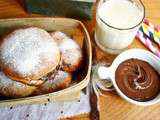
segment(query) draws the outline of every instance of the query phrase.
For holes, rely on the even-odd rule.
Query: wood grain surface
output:
[[[160,103],[149,107],[141,107],[133,105],[125,101],[118,96],[116,92],[106,92],[106,97],[101,97],[100,103],[101,109],[101,120],[160,120]],[[27,14],[23,5],[23,2],[20,0],[0,0],[0,18],[6,18],[33,17],[41,16],[43,15],[39,15]],[[95,15],[93,21],[83,21],[87,28],[90,34],[92,39],[93,49],[94,57],[93,55],[94,60],[110,62],[111,63],[116,56],[105,53],[98,48],[96,46],[94,42],[94,36],[93,38],[95,23]],[[147,18],[158,27],[160,28],[160,0],[142,0],[146,8],[146,18]],[[72,118],[65,119],[68,120],[89,120],[89,115],[83,115]],[[129,48],[145,48],[139,41],[135,39],[131,46]]]

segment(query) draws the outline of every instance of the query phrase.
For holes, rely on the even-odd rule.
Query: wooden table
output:
[[[150,120],[160,120],[160,104],[158,104],[148,107],[139,107],[126,102],[117,95],[116,92],[106,92],[106,98],[102,97],[100,98],[101,112],[101,120]],[[30,17],[43,16],[41,15],[35,15],[26,13],[26,12],[23,6],[23,2],[20,1],[22,0],[0,0],[0,18],[6,18],[25,17]],[[146,8],[146,17],[150,19],[151,23],[152,21],[156,26],[160,28],[160,0],[142,0]],[[112,62],[113,60],[116,56],[107,54],[102,51],[98,48],[96,46],[94,42],[93,34],[95,25],[95,18],[91,21],[83,21],[87,28],[91,36],[92,40],[94,54],[93,59],[101,61]],[[129,48],[143,48],[145,49],[143,45],[137,40],[135,38],[135,40]],[[83,115],[72,118],[65,119],[68,120],[89,120],[89,115]]]

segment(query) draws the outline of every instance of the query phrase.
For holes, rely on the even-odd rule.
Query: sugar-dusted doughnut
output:
[[[50,34],[55,41],[56,39],[57,44],[58,43],[61,53],[61,66],[63,70],[67,71],[72,72],[78,69],[80,66],[82,62],[83,57],[81,48],[80,47],[78,43],[72,39],[70,38],[65,34],[59,31],[55,32],[51,32]]]
[[[23,83],[12,80],[6,76],[3,72],[0,71],[0,94],[7,97],[12,98],[16,98],[25,97],[31,95],[37,88],[33,86],[30,86],[26,84],[23,84]]]
[[[50,76],[51,79],[49,79],[37,89],[34,93],[34,95],[45,94],[57,91],[58,90],[60,90],[66,88],[70,85],[72,79],[72,75],[68,72],[62,71],[63,70],[59,70],[57,71]],[[48,76],[47,78],[49,78]]]
[[[1,43],[0,44],[0,68],[1,66],[3,72],[9,77],[14,80],[23,82],[24,83],[30,84],[31,80],[36,80],[42,77],[52,70],[54,70],[59,63],[60,59],[60,51],[54,39],[50,36],[48,32],[40,28],[34,27],[30,27],[28,28],[16,29],[5,37],[3,39]]]

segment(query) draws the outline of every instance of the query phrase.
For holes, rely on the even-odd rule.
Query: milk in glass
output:
[[[104,2],[100,1],[97,11],[96,19],[97,23],[96,27],[95,36],[96,43],[97,43],[99,47],[108,52],[113,53],[118,53],[122,51],[128,46],[131,44],[143,20],[144,16],[144,8],[141,2],[134,2],[137,0],[130,1],[132,0],[105,0]]]

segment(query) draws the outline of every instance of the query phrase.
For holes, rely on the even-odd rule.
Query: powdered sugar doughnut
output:
[[[55,69],[58,64],[59,64],[60,58],[60,51],[55,41],[49,34],[48,32],[42,29],[34,27],[31,27],[23,29],[18,29],[9,34],[9,35],[5,37],[0,45],[0,61],[1,67],[4,73],[12,79],[15,80],[23,82],[29,84],[31,80],[36,80],[47,74],[49,72]]]
[[[58,31],[54,32],[50,32],[50,34],[54,39],[59,41],[60,42],[62,40],[66,38],[68,38],[68,37],[65,33]]]
[[[72,72],[78,69],[82,61],[82,51],[78,43],[67,36],[63,33],[59,31],[55,32],[53,32],[49,34],[53,37],[52,38],[56,40],[59,46],[61,53],[61,66],[63,70],[67,71]]]
[[[60,90],[66,88],[70,85],[72,77],[70,73],[60,70],[55,73],[51,75],[53,76],[49,77],[52,79],[49,79],[37,89],[34,93],[34,95],[45,94],[57,91],[58,90]]]
[[[16,81],[14,81],[7,77],[4,73],[0,71],[0,94],[7,97],[14,98],[24,97],[28,96],[34,92],[37,88],[32,86],[27,85]]]

